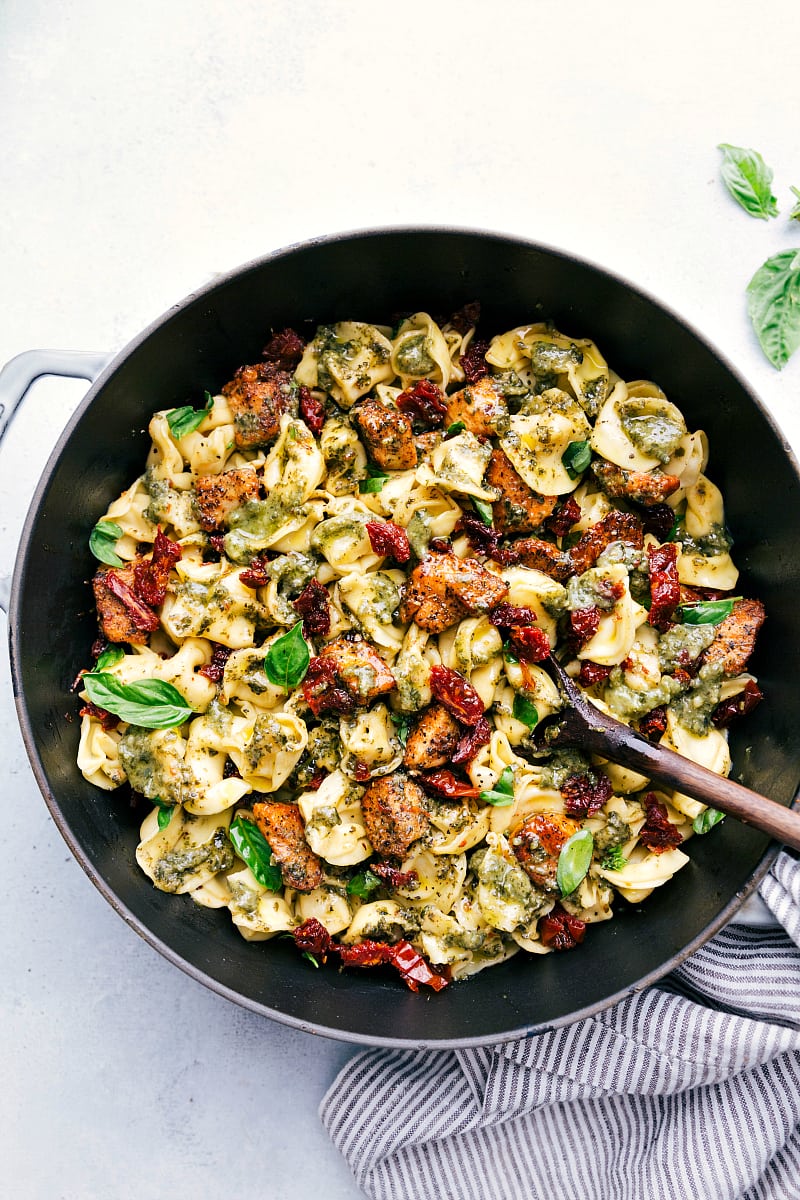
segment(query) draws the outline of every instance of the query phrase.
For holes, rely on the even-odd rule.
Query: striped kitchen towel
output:
[[[365,1194],[378,1200],[554,1200],[565,1195],[588,1200],[735,1200],[800,1199],[800,863],[783,852],[759,889],[779,926],[729,925],[663,982],[579,1023],[526,1039],[472,1050],[435,1052],[367,1050],[356,1055],[339,1075],[321,1105],[322,1120]]]

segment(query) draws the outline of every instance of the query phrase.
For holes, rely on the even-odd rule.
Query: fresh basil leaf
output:
[[[115,547],[118,540],[123,535],[123,531],[119,525],[113,522],[101,521],[94,526],[89,539],[89,548],[93,555],[100,561],[111,566],[118,567],[123,565],[123,560],[115,553]]]
[[[478,499],[473,498],[472,501],[474,509],[482,522],[486,525],[491,527],[493,524],[493,511],[491,505]]]
[[[208,391],[204,391],[204,396],[206,403],[204,408],[197,410],[190,406],[184,406],[173,410],[167,414],[167,419],[172,436],[178,441],[197,429],[211,411],[214,403],[213,398]]]
[[[159,831],[165,829],[171,820],[173,811],[171,807],[165,806],[163,807],[159,806],[157,817],[157,822]]]
[[[761,347],[769,361],[780,371],[800,345],[800,249],[790,249],[771,256],[754,274],[747,287],[748,312]]]
[[[110,672],[89,672],[83,676],[82,683],[90,699],[93,703],[129,723],[148,729],[169,729],[182,724],[193,714],[193,710],[178,690],[170,683],[157,679],[142,679],[126,685]]]
[[[302,951],[302,957],[306,959],[317,969],[319,969],[319,963],[315,956],[309,951]]]
[[[507,662],[513,665],[519,664],[519,659],[511,647],[510,643],[505,643],[503,649],[504,657]]]
[[[510,767],[506,767],[495,784],[493,789],[481,792],[480,799],[496,807],[508,807],[514,802],[514,785],[513,772]]]
[[[238,814],[231,823],[229,834],[230,840],[237,854],[246,864],[257,881],[268,890],[275,892],[282,890],[283,882],[280,868],[273,860],[273,852],[258,826],[251,821]]]
[[[359,492],[362,494],[379,493],[385,484],[390,479],[388,475],[379,471],[368,465],[367,469],[368,473],[366,478],[359,481]]]
[[[375,874],[368,869],[355,875],[348,881],[346,890],[348,894],[364,899],[368,898],[372,892],[376,890],[380,885],[381,881]]]
[[[789,214],[789,219],[792,220],[800,221],[800,191],[797,187],[791,186],[791,190],[797,198],[797,201]]]
[[[590,865],[594,846],[593,837],[589,830],[583,828],[571,836],[564,844],[559,856],[557,868],[557,883],[562,896],[567,896],[573,893],[585,877]]]
[[[521,693],[517,692],[514,697],[513,708],[513,714],[514,718],[523,723],[532,729],[538,723],[539,717],[538,711],[533,702]]]
[[[723,181],[730,194],[749,215],[765,220],[778,215],[777,200],[770,190],[774,172],[768,167],[759,153],[753,150],[722,143],[717,148],[723,152],[723,161],[721,171]]]
[[[570,442],[560,459],[571,480],[577,479],[589,465],[591,461],[591,448],[588,440]]]
[[[103,671],[107,668],[116,665],[126,654],[120,645],[110,645],[101,653],[97,660],[95,667],[95,671]]]
[[[627,860],[622,851],[622,847],[618,845],[609,849],[601,860],[601,865],[603,869],[611,871],[621,871],[627,864]]]
[[[448,438],[455,436],[460,433],[463,432],[466,427],[464,421],[456,421],[449,426],[446,431],[445,437]]]
[[[716,601],[703,601],[684,605],[679,608],[678,613],[681,623],[688,625],[718,625],[732,613],[735,601],[741,596],[728,599]]]
[[[707,833],[716,825],[724,820],[725,814],[713,808],[708,808],[696,816],[693,821],[693,829],[696,834],[703,835]]]
[[[270,646],[264,661],[264,670],[270,682],[287,691],[294,689],[304,678],[310,662],[310,651],[302,633],[303,621],[301,620],[287,633],[277,639]]]
[[[396,732],[396,736],[403,746],[406,745],[413,719],[409,714],[392,714],[392,719],[395,725]]]

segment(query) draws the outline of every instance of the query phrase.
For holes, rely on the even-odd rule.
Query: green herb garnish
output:
[[[193,710],[178,690],[170,683],[157,679],[143,679],[126,685],[110,672],[88,672],[82,679],[82,684],[93,703],[129,723],[148,729],[169,729],[182,724],[193,714]]]
[[[679,619],[683,624],[695,626],[702,625],[718,625],[729,616],[733,610],[735,601],[742,597],[734,597],[729,599],[714,601],[703,601],[682,605],[678,610]]]
[[[591,448],[588,440],[570,442],[560,459],[571,480],[577,479],[589,465],[591,461]]]
[[[288,632],[275,640],[269,648],[264,661],[264,670],[270,682],[288,692],[298,686],[305,676],[310,662],[310,651],[302,632],[303,624],[302,619]]]
[[[696,834],[703,835],[707,833],[716,825],[724,820],[725,814],[715,809],[710,807],[696,816],[693,821],[693,829]]]
[[[486,525],[491,527],[493,524],[493,512],[492,505],[473,497],[472,501],[474,509],[482,522]]]
[[[591,832],[583,828],[571,836],[564,844],[559,856],[557,868],[557,883],[562,896],[567,896],[573,893],[585,877],[591,862],[594,844]]]
[[[508,807],[514,802],[514,785],[513,772],[510,767],[506,767],[495,784],[493,789],[480,792],[480,799],[486,803],[498,807]]]
[[[157,823],[159,831],[165,829],[170,822],[172,817],[172,809],[167,807],[159,807],[157,815]]]
[[[521,693],[517,692],[514,697],[513,708],[513,714],[514,718],[532,728],[538,723],[539,715],[535,705],[525,696]]]
[[[754,274],[747,287],[748,312],[761,347],[769,361],[780,371],[800,345],[800,249],[789,249],[770,257]]]
[[[89,539],[89,548],[93,555],[100,561],[110,566],[119,567],[123,565],[122,559],[116,554],[115,549],[118,539],[123,536],[123,531],[119,525],[114,522],[106,521],[100,521],[94,526]]]
[[[313,954],[309,951],[303,951],[302,957],[308,960],[314,967],[318,969],[320,964]]]
[[[729,193],[749,215],[765,220],[778,215],[777,200],[770,190],[774,172],[768,167],[759,153],[753,150],[722,143],[717,146],[723,152],[722,178]]]
[[[355,875],[348,881],[346,889],[348,894],[356,896],[363,899],[367,899],[381,884],[381,879],[368,869]]]
[[[445,437],[448,438],[455,436],[460,433],[463,432],[466,427],[464,421],[456,421],[449,426],[446,431]]]
[[[95,667],[95,671],[103,671],[107,668],[116,665],[126,654],[120,645],[110,645],[101,653],[97,660]]]
[[[170,411],[167,415],[167,419],[172,436],[178,441],[197,429],[211,411],[214,403],[213,398],[209,392],[205,391],[204,396],[206,403],[204,408],[196,410],[191,406],[184,406]]]
[[[618,845],[608,849],[601,861],[601,867],[606,870],[613,871],[621,871],[627,864],[627,860],[623,853],[621,845]]]
[[[237,854],[246,864],[257,881],[268,890],[275,892],[282,890],[283,882],[280,867],[275,863],[273,853],[269,844],[256,824],[239,814],[232,821],[229,832],[230,840]]]
[[[379,493],[390,477],[368,465],[367,469],[368,473],[366,478],[359,481],[359,492],[362,494]]]
[[[413,718],[408,714],[392,714],[392,718],[396,731],[396,736],[403,746],[406,745]]]

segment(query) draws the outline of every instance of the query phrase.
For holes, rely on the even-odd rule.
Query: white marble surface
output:
[[[800,357],[780,375],[765,362],[746,321],[743,287],[764,257],[800,241],[800,227],[751,220],[729,200],[718,181],[718,141],[757,146],[774,167],[780,206],[790,208],[788,184],[800,185],[797,62],[800,16],[795,0],[776,0],[758,10],[740,0],[720,6],[677,0],[665,7],[632,2],[495,3],[259,0],[69,0],[6,0],[0,11],[1,361],[31,346],[118,349],[153,317],[214,274],[290,241],[327,231],[397,222],[443,222],[511,231],[575,251],[627,275],[682,312],[725,352],[759,392],[799,449]],[[226,1004],[165,963],[123,925],[73,862],[39,798],[17,731],[4,654],[0,754],[6,765],[0,1014],[0,1123],[4,1136],[2,1192],[12,1198],[160,1198],[231,1193],[290,1200],[321,1193],[338,1200],[359,1194],[319,1127],[315,1108],[324,1088],[353,1049],[286,1030]],[[0,557],[9,565],[35,478],[82,384],[53,381],[38,384],[0,456]]]

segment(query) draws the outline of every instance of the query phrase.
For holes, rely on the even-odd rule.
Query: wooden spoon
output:
[[[800,850],[800,813],[786,807],[711,771],[665,747],[653,744],[624,724],[602,712],[589,701],[552,654],[548,665],[567,704],[560,713],[544,721],[534,734],[534,741],[542,749],[574,746],[641,773],[671,789],[678,790],[763,831],[790,847]]]

